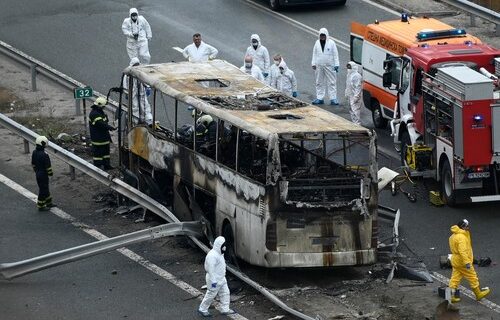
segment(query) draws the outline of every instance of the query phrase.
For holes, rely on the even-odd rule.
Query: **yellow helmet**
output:
[[[36,145],[42,146],[44,147],[48,145],[48,141],[47,137],[43,136],[38,136],[35,141]]]
[[[107,104],[107,102],[106,98],[102,97],[98,97],[95,101],[95,105],[103,107]]]

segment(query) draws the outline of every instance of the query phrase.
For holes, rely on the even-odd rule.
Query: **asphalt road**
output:
[[[2,0],[3,18],[0,22],[0,39],[18,48],[65,73],[104,92],[110,87],[118,84],[121,70],[129,64],[125,49],[125,40],[120,28],[131,4],[136,5],[152,26],[154,36],[150,46],[153,62],[180,61],[183,57],[171,47],[183,47],[191,42],[191,34],[201,31],[204,41],[217,47],[221,53],[219,57],[237,65],[241,64],[251,33],[259,33],[263,43],[271,53],[281,53],[298,78],[300,98],[308,101],[314,99],[313,74],[310,65],[312,46],[318,35],[309,33],[292,21],[275,15],[244,0],[225,0],[141,1],[80,1],[76,3],[60,0],[47,0],[43,5],[29,0],[17,1],[15,6],[8,1]],[[467,206],[455,209],[447,207],[437,208],[429,206],[423,191],[416,204],[410,204],[403,195],[393,197],[387,192],[382,192],[381,203],[402,209],[402,233],[409,247],[425,260],[431,269],[437,269],[438,256],[448,252],[449,226],[465,216],[471,221],[474,247],[476,256],[489,256],[495,261],[500,261],[498,246],[500,236],[495,226],[500,225],[499,207],[494,204]],[[395,18],[393,14],[360,0],[350,0],[346,7],[339,7],[287,10],[283,15],[315,29],[324,26],[330,30],[331,35],[348,44],[349,37],[349,21],[354,20],[365,23],[372,21]],[[500,293],[494,289],[500,286],[500,270],[494,266],[479,270],[482,283],[493,288],[492,301],[500,304]],[[390,150],[390,139],[386,131],[377,131],[381,146]],[[345,70],[341,70],[337,95],[342,98],[344,90]],[[328,107],[326,109],[348,117],[346,107]],[[339,47],[341,66],[348,62],[348,52]],[[363,124],[372,127],[369,113],[364,109]],[[397,165],[397,161],[380,157],[381,164]],[[262,0],[255,3],[262,5],[266,3]]]

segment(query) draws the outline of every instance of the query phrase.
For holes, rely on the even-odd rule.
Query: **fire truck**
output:
[[[390,123],[396,149],[400,151],[402,164],[408,168],[412,174],[435,178],[441,185],[441,194],[447,204],[451,205],[468,202],[500,201],[500,91],[498,85],[498,79],[500,75],[500,50],[481,43],[467,39],[465,29],[436,30],[424,29],[413,34],[419,45],[403,48],[400,55],[379,56],[379,61],[370,61],[374,65],[380,64],[384,71],[380,80],[381,86],[394,94],[396,98]],[[460,34],[463,42],[457,43]],[[362,50],[363,60],[366,52]],[[373,55],[369,59],[375,59]]]

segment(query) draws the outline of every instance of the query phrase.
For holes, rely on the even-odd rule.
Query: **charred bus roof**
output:
[[[209,62],[197,63],[185,62],[156,64],[132,67],[125,69],[124,73],[134,77],[167,95],[193,106],[198,109],[235,125],[240,128],[266,139],[270,134],[322,132],[329,133],[362,133],[369,134],[369,130],[332,113],[287,96],[242,72],[235,66],[223,60],[214,60]]]

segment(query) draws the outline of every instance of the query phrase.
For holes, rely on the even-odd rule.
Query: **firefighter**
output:
[[[52,198],[50,194],[49,187],[49,176],[53,175],[50,158],[44,149],[48,144],[48,139],[44,136],[38,136],[35,141],[36,145],[36,149],[32,152],[32,166],[35,172],[37,184],[39,188],[39,191],[37,203],[37,207],[39,211],[48,211],[51,207],[55,206],[52,202]]]
[[[107,102],[106,98],[100,97],[97,98],[92,106],[92,110],[89,116],[89,125],[93,156],[93,162],[96,167],[101,167],[105,170],[109,170],[114,168],[110,164],[110,147],[111,137],[109,131],[113,131],[117,129],[109,125],[107,116],[103,109]]]
[[[470,228],[468,220],[465,219],[452,226],[451,229],[452,234],[449,239],[449,244],[452,255],[451,259],[452,273],[449,285],[452,291],[451,303],[460,302],[460,297],[455,293],[461,281],[462,277],[465,277],[468,281],[478,301],[487,296],[490,292],[490,288],[480,288],[478,277],[474,269],[473,262],[473,253],[470,232]]]

